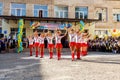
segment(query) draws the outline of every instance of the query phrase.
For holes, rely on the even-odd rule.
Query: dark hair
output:
[[[74,31],[74,29],[71,29],[71,31]]]

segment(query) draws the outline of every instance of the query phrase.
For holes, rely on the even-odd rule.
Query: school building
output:
[[[66,24],[70,23],[75,26],[80,25],[78,25],[80,20],[83,20],[85,23],[85,29],[89,31],[90,34],[92,34],[92,36],[97,35],[101,35],[106,34],[110,35],[109,30],[116,29],[120,30],[120,1],[118,0],[0,0],[0,33],[4,33],[6,35],[13,34],[17,33],[18,29],[18,20],[21,18],[25,19],[24,20],[24,29],[23,31],[26,36],[33,34],[33,30],[31,29],[30,28],[30,23],[35,21],[39,21],[41,25],[47,27],[45,28],[55,29],[55,27],[60,27],[64,25],[62,24]]]

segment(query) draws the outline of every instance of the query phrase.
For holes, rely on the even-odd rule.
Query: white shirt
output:
[[[39,37],[39,42],[40,44],[44,44],[44,38],[43,37]]]
[[[52,43],[53,37],[47,37],[48,44],[52,44],[53,42]]]
[[[56,43],[61,43],[61,40],[63,36],[56,36],[55,39]]]
[[[76,35],[76,43],[81,43],[82,37],[82,35]]]
[[[33,45],[34,40],[33,39],[29,39],[29,45]]]
[[[69,34],[69,38],[70,42],[75,42],[76,40],[76,34],[75,33],[73,34]]]
[[[39,37],[34,37],[34,41],[35,43],[39,43]]]

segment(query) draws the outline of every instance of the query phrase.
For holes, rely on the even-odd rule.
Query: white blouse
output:
[[[76,34],[75,33],[73,34],[69,34],[69,38],[70,42],[76,42]]]

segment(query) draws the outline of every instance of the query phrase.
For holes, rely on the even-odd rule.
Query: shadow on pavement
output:
[[[87,62],[97,63],[108,64],[120,64],[120,60],[106,60],[108,61],[100,60],[82,60],[80,61]]]
[[[19,53],[21,54],[8,53],[10,54],[1,54],[0,57],[0,80],[2,79],[3,80],[42,80],[43,77],[42,76],[41,71],[40,73],[41,69],[41,63],[40,58],[35,59],[37,58],[34,56],[30,57],[29,54]]]

